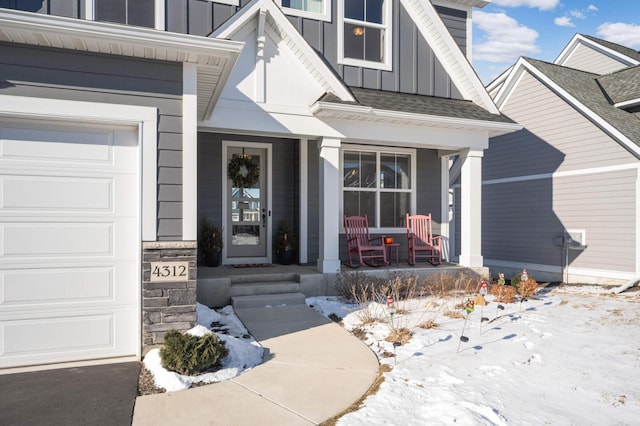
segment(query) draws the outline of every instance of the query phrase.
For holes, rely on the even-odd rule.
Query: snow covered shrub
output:
[[[212,367],[221,359],[229,354],[224,342],[219,341],[217,337],[213,332],[200,337],[188,334],[184,334],[177,330],[171,330],[164,335],[165,346],[160,349],[161,364],[165,369],[185,375],[194,375],[203,372]]]

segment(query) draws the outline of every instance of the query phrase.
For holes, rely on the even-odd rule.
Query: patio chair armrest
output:
[[[379,240],[382,246],[383,244],[384,246],[384,235],[375,237],[369,239],[369,242],[371,242]]]

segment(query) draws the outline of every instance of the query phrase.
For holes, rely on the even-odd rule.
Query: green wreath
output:
[[[234,187],[240,187],[244,188],[249,187],[255,183],[259,179],[260,170],[259,165],[254,163],[251,158],[251,156],[245,155],[238,155],[230,160],[228,167],[228,178],[232,180]]]

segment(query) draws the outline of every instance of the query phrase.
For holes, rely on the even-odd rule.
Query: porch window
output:
[[[405,215],[412,212],[414,200],[414,152],[394,151],[395,152],[344,149],[343,154],[343,213],[348,216],[355,215],[368,216],[370,226],[377,228],[405,228]]]
[[[391,0],[341,0],[340,4],[338,44],[339,62],[343,64],[390,70],[391,66],[390,58],[391,42]]]
[[[280,0],[280,4],[285,14],[304,17],[317,20],[330,21],[331,14],[330,5],[331,4],[330,0]]]

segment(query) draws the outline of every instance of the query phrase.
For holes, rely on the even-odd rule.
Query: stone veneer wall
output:
[[[197,273],[197,241],[181,242],[159,241],[161,242],[143,242],[142,271],[143,276],[142,287],[142,354],[146,353],[154,345],[162,344],[166,332],[173,329],[184,331],[190,329],[196,325],[196,295]],[[150,282],[151,270],[151,262],[184,262],[189,261],[188,281],[178,282]]]

